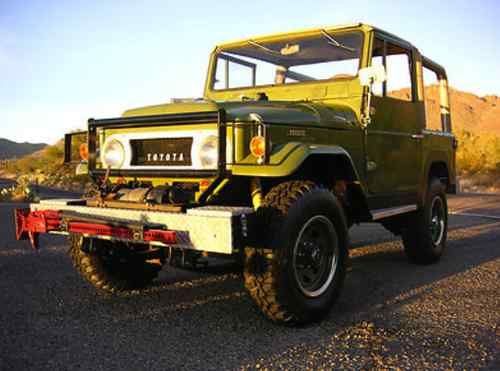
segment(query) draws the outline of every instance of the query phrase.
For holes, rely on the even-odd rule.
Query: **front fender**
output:
[[[271,155],[269,164],[259,165],[252,161],[254,163],[247,163],[243,162],[229,166],[233,175],[259,177],[284,177],[292,175],[306,160],[312,156],[319,155],[324,155],[341,156],[348,160],[355,179],[359,179],[357,172],[351,157],[345,149],[339,146],[311,145],[296,142],[292,142],[286,144],[278,151]]]

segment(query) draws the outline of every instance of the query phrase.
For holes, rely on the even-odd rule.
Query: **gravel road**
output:
[[[377,225],[362,225],[352,229],[352,266],[341,298],[328,318],[320,323],[299,328],[289,328],[272,324],[261,316],[244,290],[241,278],[230,263],[222,262],[205,272],[191,272],[168,268],[163,270],[158,282],[145,292],[116,297],[100,295],[80,279],[71,266],[65,238],[44,236],[40,252],[31,251],[27,242],[14,242],[11,215],[14,204],[0,204],[0,370],[31,370],[80,369],[84,370],[195,369],[329,369],[333,368],[476,369],[499,370],[500,336],[500,196],[465,195],[450,198],[450,227],[448,248],[440,263],[428,266],[416,266],[408,263],[401,248],[401,241]]]
[[[32,184],[31,187],[33,191],[43,199],[62,197],[77,198],[81,196],[81,193],[76,192],[64,191],[60,190],[39,185]],[[9,187],[17,183],[15,181],[10,179],[0,178],[0,189]]]

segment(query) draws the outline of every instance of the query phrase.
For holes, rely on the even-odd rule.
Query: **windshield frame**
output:
[[[330,30],[326,29],[317,29],[315,33],[295,36],[287,35],[280,37],[273,38],[272,42],[287,41],[297,41],[314,37],[321,38],[323,30],[334,38],[339,35],[357,33],[361,35],[360,46],[360,53],[358,57],[358,66],[356,74],[350,77],[341,77],[334,79],[330,78],[326,79],[319,79],[308,81],[294,81],[283,84],[275,84],[275,83],[251,86],[239,87],[223,89],[214,89],[217,70],[217,66],[220,54],[227,52],[237,46],[233,44],[227,46],[217,47],[211,55],[209,69],[209,75],[206,84],[206,92],[211,94],[219,94],[229,92],[245,91],[259,89],[266,89],[270,88],[277,89],[286,89],[287,87],[301,85],[327,84],[342,81],[349,81],[358,79],[358,72],[363,66],[365,60],[367,33],[358,28],[354,29]],[[268,42],[259,40],[259,37],[251,40],[264,44]],[[247,42],[249,40],[242,40],[240,44]]]

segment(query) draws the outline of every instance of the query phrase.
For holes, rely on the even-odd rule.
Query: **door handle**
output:
[[[412,134],[411,137],[412,139],[419,140],[424,138],[424,135],[422,134]]]

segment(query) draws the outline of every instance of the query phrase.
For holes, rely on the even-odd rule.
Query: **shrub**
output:
[[[64,144],[62,140],[56,144],[47,147],[43,150],[15,161],[9,162],[5,170],[9,173],[16,175],[18,180],[27,177],[31,183],[37,183],[43,185],[72,190],[83,190],[89,181],[89,177],[85,175],[75,175],[75,165],[69,164],[64,164]]]
[[[494,134],[489,133],[479,134],[472,133],[468,131],[462,130],[456,133],[459,144],[456,156],[457,167],[459,174],[463,175],[478,174],[489,174],[493,173],[500,174],[500,137]]]

